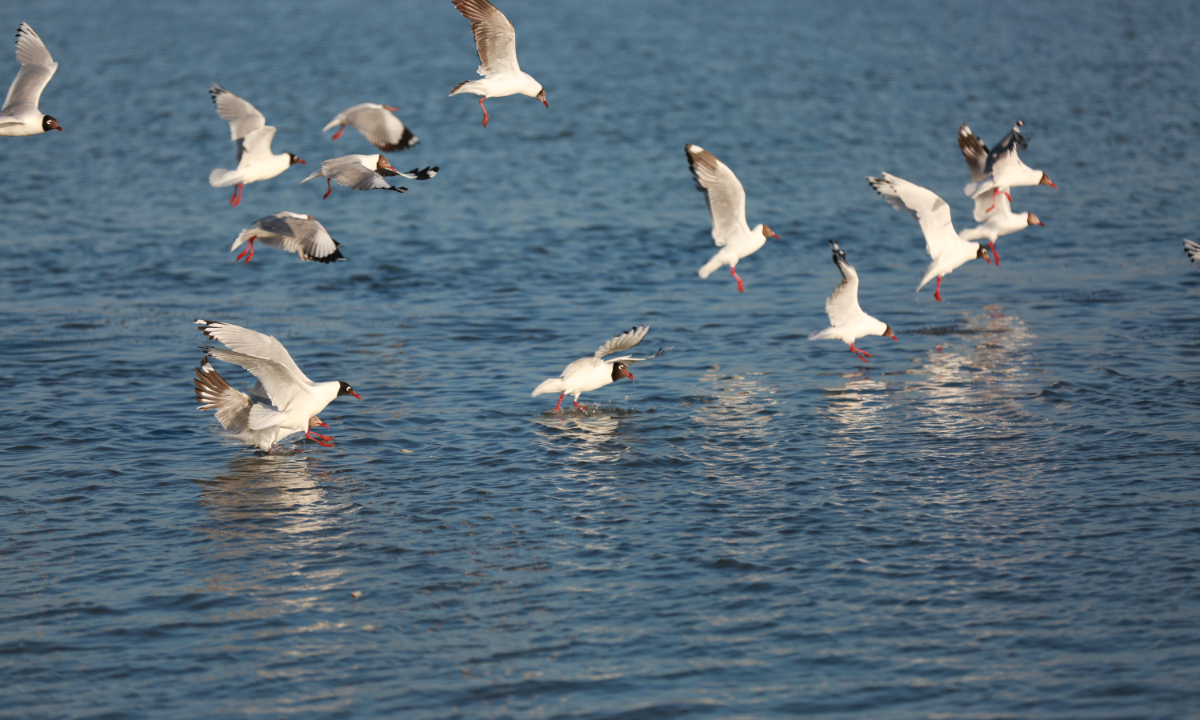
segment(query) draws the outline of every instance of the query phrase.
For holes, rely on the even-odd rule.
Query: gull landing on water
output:
[[[935,301],[941,302],[940,285],[943,277],[972,259],[981,258],[990,263],[988,252],[978,242],[965,242],[953,228],[950,209],[946,202],[929,190],[887,173],[882,173],[882,178],[866,177],[869,184],[895,209],[908,211],[918,222],[924,234],[927,252],[932,259],[916,291],[936,277]]]
[[[833,254],[833,260],[842,274],[843,281],[832,293],[826,301],[826,311],[830,320],[831,327],[812,333],[807,340],[839,339],[847,343],[850,350],[866,363],[872,354],[855,347],[855,340],[870,335],[881,335],[899,341],[890,326],[863,312],[858,302],[858,290],[859,280],[855,269],[847,262],[845,254],[834,241],[829,241]]]
[[[450,97],[460,93],[472,93],[480,96],[479,104],[484,113],[482,124],[486,129],[489,116],[483,101],[490,97],[501,97],[519,94],[537,98],[548,108],[545,90],[534,78],[520,70],[515,49],[515,29],[511,22],[487,0],[452,0],[455,6],[465,18],[470,20],[480,62],[477,72],[484,80],[461,82],[453,88]]]
[[[221,425],[232,431],[237,427],[254,434],[247,436],[236,431],[235,436],[268,452],[277,441],[297,432],[304,432],[311,439],[312,420],[335,398],[347,395],[362,399],[347,382],[339,381],[315,383],[306,377],[280,342],[273,337],[231,324],[197,319],[195,325],[207,337],[223,344],[229,349],[201,346],[208,356],[243,367],[260,381],[252,391],[255,399],[232,390],[206,362],[199,367],[196,391],[202,409],[216,409]],[[234,427],[225,424],[228,420]]]
[[[407,191],[407,187],[394,187],[385,182],[384,177],[399,176],[415,180],[427,180],[436,176],[439,167],[427,167],[423,169],[414,169],[406,173],[397,171],[381,153],[374,155],[350,155],[323,161],[320,169],[310,174],[301,183],[322,176],[327,178],[327,191],[322,198],[327,198],[332,192],[330,181],[337,181],[341,185],[357,190],[383,189],[403,193]]]
[[[44,114],[38,108],[41,94],[56,71],[57,66],[41,39],[27,23],[20,23],[16,35],[16,59],[22,65],[9,89],[3,105],[0,109],[0,136],[25,136],[39,134],[55,129],[62,131],[55,118]]]
[[[301,260],[328,264],[345,258],[340,251],[341,244],[332,238],[324,227],[310,215],[281,211],[255,221],[252,226],[241,231],[230,248],[230,253],[248,242],[248,248],[237,256],[236,260],[250,261],[254,255],[254,243],[257,239],[264,245],[297,254]]]
[[[1006,195],[1011,204],[1012,199],[1008,189],[1012,187],[1046,185],[1058,188],[1043,171],[1031,169],[1019,159],[1018,150],[1025,151],[1029,140],[1020,132],[1025,122],[1018,120],[1010,132],[995,146],[989,150],[965,123],[960,127],[958,138],[959,145],[970,172],[972,181],[964,187],[964,194],[978,201],[979,196],[991,190],[993,200],[1000,194]],[[985,210],[990,213],[994,208],[994,204]]]
[[[706,194],[706,201],[713,224],[712,235],[717,246],[721,249],[697,272],[701,278],[706,278],[714,271],[723,265],[729,265],[731,274],[737,282],[739,293],[744,291],[743,279],[735,273],[737,262],[763,247],[768,237],[779,238],[768,225],[760,224],[751,229],[747,224],[745,209],[746,195],[741,183],[730,169],[709,152],[694,144],[687,144],[685,148],[690,168],[696,183],[696,188]]]
[[[209,182],[214,187],[236,186],[229,203],[234,206],[240,204],[243,185],[275,177],[295,164],[307,164],[301,158],[289,153],[272,154],[271,143],[277,128],[265,124],[265,117],[253,105],[215,83],[209,90],[219,116],[230,123],[231,137],[237,144],[237,167],[233,170],[221,168],[215,169],[210,173]]]
[[[270,402],[267,398],[252,397],[231,387],[211,364],[207,356],[202,359],[200,367],[196,369],[195,392],[199,403],[198,410],[215,410],[215,417],[229,437],[259,448],[268,452],[281,437],[279,426],[254,429],[249,428],[250,413],[255,403]],[[313,427],[330,427],[316,415],[309,419],[305,434],[307,438],[325,447],[333,447],[333,437],[314,432]]]
[[[648,325],[634,328],[607,341],[591,356],[579,359],[569,364],[559,377],[545,380],[534,389],[532,396],[556,392],[562,393],[553,412],[559,412],[563,398],[572,393],[575,409],[582,411],[586,409],[576,401],[582,393],[598,389],[624,377],[634,380],[634,376],[628,369],[630,365],[660,357],[669,351],[670,347],[660,349],[644,359],[625,356],[606,361],[602,358],[608,354],[631,349],[642,341],[649,329]]]
[[[336,140],[341,137],[347,124],[356,129],[373,145],[381,150],[390,152],[408,150],[420,141],[393,113],[400,108],[374,103],[362,103],[341,112],[323,128],[322,133],[336,126],[341,126],[331,139]]]

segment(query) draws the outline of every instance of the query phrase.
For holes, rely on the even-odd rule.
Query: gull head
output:
[[[1033,212],[1028,213],[1028,225],[1033,225],[1044,226],[1044,223],[1040,221]]]
[[[776,239],[781,239],[770,227],[764,224],[762,227],[762,232],[765,237],[772,237]]]
[[[990,255],[987,249],[980,245],[979,245],[977,250],[976,259],[983,259],[990,264],[991,262]]]
[[[1040,180],[1038,185],[1048,185],[1058,190],[1057,185],[1050,180],[1047,174],[1043,172]]]
[[[362,400],[361,396],[356,392],[355,392],[351,386],[343,381],[339,381],[339,389],[337,397],[348,395],[351,395],[360,400]]]
[[[538,92],[535,97],[542,102],[543,102],[544,106],[548,108],[548,103],[546,99],[546,92],[544,87],[540,87]]]
[[[891,337],[893,340],[898,341],[898,339],[895,334],[890,325],[886,326],[882,336],[887,337]]]
[[[63,131],[63,129],[58,123],[56,119],[48,115],[44,115],[42,121],[42,131],[47,132],[53,129]]]
[[[634,381],[634,377],[624,362],[618,362],[613,364],[612,379],[613,381],[617,381],[622,377],[627,377],[632,381]]]
[[[289,161],[289,165],[300,164],[307,164],[306,162],[294,154],[288,153]]]

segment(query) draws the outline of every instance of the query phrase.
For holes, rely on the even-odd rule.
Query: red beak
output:
[[[781,239],[779,235],[773,232],[770,235],[776,239]]]
[[[395,112],[399,110],[399,108],[394,106],[383,106],[384,108],[385,109],[391,112]]]
[[[548,103],[546,100],[542,100],[543,103],[546,108],[548,108]]]
[[[632,381],[634,381],[634,377],[631,372],[630,373],[627,369],[623,374],[627,377]]]
[[[303,160],[299,158],[297,158],[296,161],[297,163],[306,165],[307,163]]]
[[[63,131],[63,128],[60,126],[59,126],[56,128],[60,131]]]
[[[893,334],[893,339],[896,341],[898,341],[898,337],[894,335]]]
[[[353,390],[351,394],[355,397],[360,400],[362,400],[362,398],[357,392],[353,392]]]
[[[323,421],[318,421],[318,425],[327,428],[331,428],[328,424]]]

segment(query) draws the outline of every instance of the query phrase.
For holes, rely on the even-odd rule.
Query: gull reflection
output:
[[[761,452],[773,453],[774,446],[773,437],[766,428],[774,415],[770,409],[776,402],[772,395],[777,391],[774,386],[764,384],[755,373],[747,376],[725,374],[719,367],[714,367],[700,376],[701,383],[709,389],[709,396],[697,406],[692,418],[704,431],[701,441],[702,454],[707,464],[739,463],[751,461]]]
[[[570,411],[561,413],[545,413],[535,417],[534,421],[546,429],[537,431],[539,443],[548,450],[569,452],[573,459],[584,462],[605,462],[618,460],[628,448],[618,433],[621,422],[618,416],[629,412],[588,406],[590,414]]]
[[[860,442],[867,434],[877,429],[888,421],[887,413],[888,385],[884,381],[872,378],[862,373],[853,373],[842,376],[847,379],[841,386],[826,390],[826,405],[817,410],[836,422],[829,427],[833,441],[831,450],[836,454],[847,456],[867,455],[879,452],[868,443]]]
[[[196,480],[201,490],[197,501],[208,517],[193,529],[209,541],[201,545],[202,563],[209,571],[203,582],[209,592],[230,593],[278,592],[284,590],[316,591],[336,585],[343,572],[338,568],[315,572],[306,567],[306,557],[329,536],[336,534],[338,514],[319,483],[330,475],[321,469],[321,460],[301,455],[240,455],[230,461],[225,471],[207,480]],[[290,609],[295,604],[281,600]],[[278,611],[264,608],[267,615]]]

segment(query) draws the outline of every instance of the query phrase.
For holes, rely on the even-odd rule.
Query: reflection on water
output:
[[[208,592],[242,594],[277,593],[281,590],[312,592],[336,585],[343,571],[337,569],[306,567],[300,558],[312,558],[322,544],[337,536],[337,509],[328,500],[319,482],[330,475],[321,469],[321,459],[300,455],[260,455],[242,455],[230,461],[225,471],[209,480],[195,481],[201,490],[197,501],[207,518],[193,529],[209,541],[201,545],[199,565],[205,569],[204,584]],[[287,610],[296,609],[295,602],[305,605],[310,601],[283,600]],[[263,607],[261,611],[269,615],[279,610]]]
[[[728,463],[750,462],[757,453],[773,451],[775,439],[767,430],[773,416],[775,386],[764,384],[756,373],[745,376],[724,374],[717,366],[700,376],[700,381],[708,390],[708,397],[697,405],[691,419],[703,430],[701,438],[702,461],[713,468]]]
[[[536,431],[539,444],[546,450],[569,453],[573,459],[582,462],[611,462],[619,459],[628,448],[618,432],[621,423],[619,417],[630,412],[590,406],[587,413],[572,411],[557,413],[542,413],[533,420],[544,428]]]

